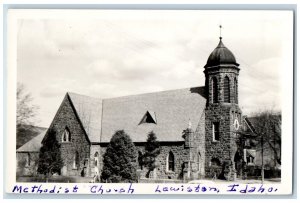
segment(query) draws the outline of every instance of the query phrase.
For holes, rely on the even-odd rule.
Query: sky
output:
[[[40,107],[37,118],[37,125],[45,127],[49,126],[67,91],[99,98],[108,98],[152,92],[200,86],[204,86],[205,79],[203,71],[207,60],[210,54],[218,44],[220,33],[219,24],[223,27],[221,33],[225,46],[232,51],[240,65],[239,88],[239,104],[244,114],[250,115],[262,110],[271,108],[279,112],[282,108],[282,86],[284,82],[281,76],[286,68],[293,68],[286,65],[288,60],[292,60],[292,50],[286,48],[288,44],[292,43],[293,32],[291,15],[283,11],[208,11],[194,10],[182,11],[118,10],[74,11],[43,12],[38,15],[31,13],[30,17],[20,18],[17,22],[17,81],[25,85],[27,91],[31,93],[34,99],[32,103]]]

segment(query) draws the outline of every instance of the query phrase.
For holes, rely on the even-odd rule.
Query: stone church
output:
[[[61,174],[67,176],[85,176],[92,177],[97,169],[101,170],[103,163],[102,157],[113,134],[119,130],[124,130],[131,138],[137,148],[139,154],[144,153],[144,146],[149,132],[153,131],[156,135],[161,147],[161,152],[157,158],[157,167],[151,176],[155,178],[166,179],[194,179],[219,177],[222,171],[228,171],[228,178],[233,177],[237,164],[235,163],[238,150],[235,138],[237,130],[247,123],[243,116],[238,103],[238,78],[240,69],[233,53],[223,44],[221,36],[219,43],[209,56],[206,65],[204,66],[205,82],[204,86],[127,96],[108,99],[95,98],[67,92],[51,124],[48,129],[54,129],[57,133],[57,139],[61,145],[61,153],[64,163]],[[19,150],[19,154],[30,154],[30,147],[23,146]],[[254,153],[248,153],[244,156],[252,156],[252,159],[248,157],[244,159],[253,161],[255,157]],[[35,139],[40,143],[47,132]],[[146,172],[141,165],[140,170],[143,178]],[[37,145],[36,150],[40,150]]]

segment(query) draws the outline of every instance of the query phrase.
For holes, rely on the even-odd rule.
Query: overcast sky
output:
[[[272,108],[276,110],[281,110],[281,73],[286,68],[293,68],[285,66],[288,52],[291,56],[292,50],[284,49],[286,43],[291,43],[292,33],[292,19],[287,17],[286,13],[281,11],[146,11],[102,11],[88,12],[83,11],[61,12],[54,16],[48,15],[32,18],[26,18],[18,20],[17,51],[17,81],[23,83],[34,98],[33,103],[40,106],[38,117],[40,126],[48,127],[52,120],[64,96],[68,91],[100,98],[107,98],[144,93],[199,86],[204,86],[205,79],[203,72],[208,56],[219,43],[219,24],[223,26],[222,32],[223,42],[233,53],[240,65],[239,88],[239,102],[244,114],[250,114],[261,109]]]

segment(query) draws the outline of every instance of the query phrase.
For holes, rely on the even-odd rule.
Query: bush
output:
[[[130,137],[122,130],[115,133],[111,139],[103,158],[104,158],[103,163],[104,163],[103,168],[101,175],[101,181],[104,182],[114,183],[125,182],[137,182],[137,154],[136,149]]]
[[[38,162],[38,173],[43,174],[48,176],[53,174],[56,173],[60,174],[60,171],[63,165],[63,161],[61,157],[60,149],[60,145],[56,139],[56,133],[52,128],[46,135],[46,136],[42,143],[42,146],[40,150]]]

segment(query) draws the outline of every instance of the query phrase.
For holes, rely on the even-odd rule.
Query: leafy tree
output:
[[[63,165],[63,161],[61,157],[60,149],[60,145],[57,140],[56,137],[56,131],[52,129],[50,129],[42,143],[42,146],[40,150],[38,164],[38,173],[43,174],[49,176],[55,173],[61,174],[60,173],[60,169],[61,169]]]
[[[147,171],[146,177],[149,177],[150,173],[150,172],[154,170],[156,166],[155,163],[156,158],[160,153],[160,145],[154,132],[152,131],[148,134],[147,141],[145,147],[145,152],[143,156],[143,163],[148,169],[148,173]]]
[[[130,137],[122,130],[118,130],[112,137],[104,155],[103,163],[104,163],[102,172],[101,177],[101,181],[104,182],[116,183],[121,182],[137,182],[137,154],[136,149]]]

